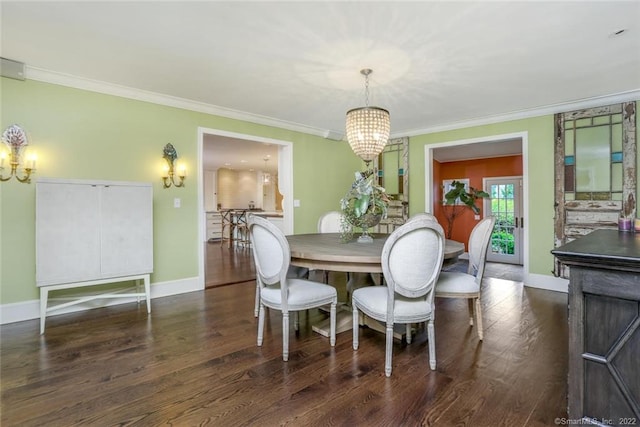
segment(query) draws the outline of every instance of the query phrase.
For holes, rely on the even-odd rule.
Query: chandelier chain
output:
[[[365,106],[368,107],[369,105],[369,73],[366,73],[365,76]]]

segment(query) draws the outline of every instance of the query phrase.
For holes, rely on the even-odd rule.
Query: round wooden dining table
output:
[[[345,272],[382,273],[381,260],[382,249],[389,234],[372,234],[373,243],[359,243],[356,238],[347,242],[342,242],[339,233],[312,233],[286,236],[290,247],[291,257],[291,265],[312,269]],[[445,243],[444,257],[445,261],[455,260],[458,256],[464,252],[464,244],[459,242],[447,239]]]
[[[359,243],[356,238],[347,242],[342,241],[339,233],[311,233],[313,234],[286,235],[290,247],[291,259],[291,265],[308,268],[312,270],[322,270],[355,273],[382,273],[381,258],[383,246],[389,234],[372,234],[373,243]],[[350,309],[343,306],[337,313],[336,334],[352,329],[352,317]],[[444,261],[450,261],[455,259],[464,252],[464,244],[451,240],[445,240]],[[325,337],[329,337],[329,318],[316,325],[312,325],[312,329]],[[361,323],[384,334],[385,327],[373,319],[363,318]],[[395,338],[402,339],[406,328],[400,328],[394,334]]]

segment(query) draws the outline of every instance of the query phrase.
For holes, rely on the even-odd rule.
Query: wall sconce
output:
[[[36,157],[33,152],[23,165],[24,173],[22,177],[18,176],[18,168],[20,165],[21,150],[28,145],[28,141],[25,131],[19,126],[15,124],[5,129],[2,135],[2,140],[9,148],[9,158],[10,174],[6,178],[3,174],[5,168],[6,154],[4,150],[0,153],[0,181],[7,181],[14,177],[21,183],[30,183],[30,175],[35,172],[36,161]]]
[[[172,185],[176,187],[184,187],[184,180],[186,176],[186,167],[183,165],[178,165],[177,175],[179,179],[179,183],[176,183],[175,178],[176,173],[174,168],[176,159],[178,158],[177,152],[171,143],[165,145],[163,152],[163,158],[167,161],[167,165],[165,167],[165,173],[162,178],[163,180],[163,187],[168,189]]]

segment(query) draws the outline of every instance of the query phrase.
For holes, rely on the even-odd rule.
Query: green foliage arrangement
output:
[[[471,209],[476,215],[480,213],[480,208],[475,204],[478,199],[490,197],[490,195],[484,191],[469,187],[469,192],[465,188],[465,183],[458,181],[452,181],[452,187],[444,196],[446,209],[444,209],[447,222],[447,230],[446,237],[451,238],[454,223],[456,218],[467,208]],[[461,204],[457,204],[457,200],[461,202]]]
[[[388,209],[389,199],[384,188],[376,184],[374,170],[370,170],[362,172],[355,172],[355,180],[350,189],[340,201],[341,209],[344,220],[342,226],[342,240],[349,240],[352,236],[353,227],[365,229],[376,225],[382,218],[386,218]]]

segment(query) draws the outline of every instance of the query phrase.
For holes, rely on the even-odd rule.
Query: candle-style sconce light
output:
[[[165,173],[163,177],[163,187],[168,188],[172,186],[179,187],[184,187],[184,180],[186,176],[186,169],[184,165],[176,165],[176,160],[178,157],[177,152],[171,143],[167,143],[163,150],[163,157],[167,163],[165,167]],[[175,177],[177,175],[179,182],[176,182]]]
[[[0,153],[0,181],[7,181],[14,177],[21,183],[31,183],[30,175],[35,172],[36,161],[36,157],[33,152],[22,166],[24,171],[21,177],[18,174],[18,169],[21,164],[21,152],[28,144],[28,140],[25,131],[19,126],[15,124],[5,129],[2,135],[2,140],[9,150],[9,163],[10,171],[9,175],[4,176],[4,172],[7,153],[4,149]]]

